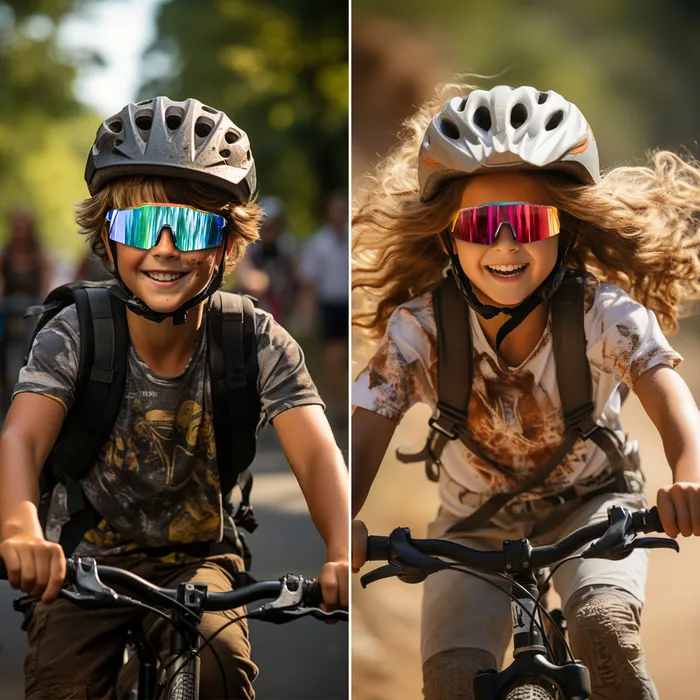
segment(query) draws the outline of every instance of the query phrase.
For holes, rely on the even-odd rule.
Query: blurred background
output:
[[[85,162],[100,122],[130,102],[161,94],[177,100],[193,97],[226,113],[250,135],[266,217],[261,241],[253,246],[226,288],[252,293],[301,342],[343,451],[347,444],[347,382],[348,4],[308,0],[61,0],[0,0],[0,415],[4,415],[26,347],[28,327],[21,315],[56,285],[78,278],[96,279],[106,275],[99,262],[92,258],[74,223],[73,205],[88,194],[83,178]],[[347,626],[302,621],[282,628],[251,624],[254,653],[262,673],[256,685],[259,698],[347,698]],[[276,577],[290,571],[316,576],[326,552],[308,517],[305,503],[271,429],[261,434],[253,499],[261,524],[250,542],[255,555],[253,574],[260,578]],[[9,609],[13,594],[4,583],[0,591],[0,696],[10,699],[22,697],[21,663],[24,641],[19,616]]]
[[[363,175],[397,143],[396,135],[402,121],[442,83],[455,80],[458,74],[473,73],[491,78],[465,80],[487,88],[497,84],[530,85],[542,90],[556,90],[580,107],[595,132],[603,167],[641,163],[651,149],[668,148],[698,157],[698,106],[697,74],[700,68],[700,5],[689,0],[663,4],[647,0],[595,0],[585,3],[564,3],[548,0],[480,2],[457,0],[428,4],[414,0],[353,0],[352,16],[352,184],[355,194],[362,188]],[[353,697],[358,700],[414,700],[422,697],[419,646],[419,617],[421,588],[386,579],[362,590],[356,575],[353,588]],[[700,657],[700,603],[694,589],[700,570],[700,540],[681,539],[681,554],[653,551],[642,630],[650,669],[662,699],[697,700],[698,689],[684,679]],[[399,465],[392,455],[399,444],[423,447],[430,411],[418,406],[409,413],[397,431],[360,518],[368,524],[370,533],[387,534],[396,526],[410,526],[415,536],[424,537],[426,524],[434,518],[438,504],[436,486],[426,480],[422,465]],[[650,500],[671,477],[656,430],[633,395],[623,410],[623,426],[640,444]],[[700,400],[700,319],[686,318],[672,342],[686,359],[678,369]],[[353,333],[352,377],[360,372],[373,350]]]

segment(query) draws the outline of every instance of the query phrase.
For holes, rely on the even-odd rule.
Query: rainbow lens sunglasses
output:
[[[499,202],[461,209],[454,214],[451,225],[450,232],[453,237],[462,241],[484,245],[490,245],[495,241],[502,226],[507,223],[512,230],[514,238],[521,244],[540,241],[560,233],[559,213],[556,207],[519,202]]]
[[[109,238],[116,242],[142,249],[149,249],[156,245],[163,228],[168,226],[171,230],[175,246],[182,252],[190,252],[215,247],[221,244],[226,223],[225,217],[183,205],[163,204],[146,204],[137,207],[111,210],[107,212],[106,217]]]

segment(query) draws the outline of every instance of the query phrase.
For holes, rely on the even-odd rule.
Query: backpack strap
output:
[[[426,477],[433,482],[438,482],[441,454],[446,444],[462,435],[466,428],[468,408],[472,383],[472,341],[469,308],[450,274],[441,280],[433,293],[432,300],[437,332],[437,387],[438,399],[436,407],[429,421],[430,433],[422,451],[412,454],[397,449],[396,457],[402,464],[425,460]]]
[[[85,497],[79,481],[88,473],[115,423],[124,389],[126,374],[128,335],[124,305],[103,287],[74,289],[73,293],[79,320],[81,346],[79,372],[76,388],[76,400],[67,416],[56,444],[50,455],[44,468],[47,478],[54,483],[62,483],[66,489],[69,520],[62,528],[59,542],[67,556],[71,555],[82,539],[85,533],[97,525],[99,515]],[[44,517],[48,509],[48,504],[44,504]]]
[[[234,517],[237,524],[251,532],[258,526],[250,502],[253,478],[248,468],[254,459],[256,448],[256,432],[260,417],[260,400],[257,388],[258,370],[254,304],[248,296],[218,292],[211,297],[207,323],[210,380],[213,404],[215,438],[222,496],[224,501],[237,484],[241,487],[242,501]]]
[[[551,301],[553,347],[558,386],[564,415],[565,431],[562,441],[546,463],[536,471],[514,492],[494,495],[472,514],[453,525],[447,532],[451,534],[465,532],[482,527],[513,499],[542,485],[570,451],[578,439],[590,439],[604,449],[614,472],[624,477],[626,461],[621,443],[613,431],[596,423],[593,417],[594,408],[591,376],[586,351],[587,347],[584,326],[584,309],[585,275],[571,273],[566,276]]]

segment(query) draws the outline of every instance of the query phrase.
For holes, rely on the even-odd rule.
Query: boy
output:
[[[102,519],[84,535],[74,552],[129,569],[156,584],[173,587],[183,580],[207,583],[210,590],[231,590],[234,574],[243,569],[242,551],[202,555],[202,546],[235,532],[235,525],[223,507],[216,452],[205,326],[207,301],[259,231],[260,209],[254,201],[255,171],[247,136],[223,114],[192,99],[179,103],[160,97],[128,106],[102,123],[87,162],[86,181],[92,196],[78,205],[76,218],[93,249],[112,270],[118,282],[115,294],[125,302],[130,341],[126,383],[115,425],[88,475],[81,482],[82,491]],[[81,339],[75,306],[69,306],[49,321],[36,338],[26,367],[22,369],[0,441],[0,555],[6,564],[11,585],[41,599],[28,629],[29,649],[25,665],[27,698],[112,697],[126,633],[135,616],[132,611],[98,611],[88,614],[57,598],[65,573],[65,558],[56,540],[68,518],[66,489],[61,484],[54,490],[43,535],[36,509],[38,477],[75,397]],[[254,312],[262,419],[272,422],[328,550],[320,577],[325,607],[347,606],[347,472],[297,343],[263,311]],[[257,667],[251,662],[246,624],[229,625],[213,642],[224,667],[230,696],[252,698]],[[224,686],[214,657],[207,647],[202,650],[200,698],[221,698]],[[169,631],[162,620],[146,616],[142,622],[149,642],[158,650],[167,649]],[[207,637],[222,625],[219,614],[204,614],[200,628]]]

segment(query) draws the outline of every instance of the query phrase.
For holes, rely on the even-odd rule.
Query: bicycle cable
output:
[[[532,623],[536,624],[542,636],[545,647],[551,659],[554,660],[554,653],[548,640],[541,622],[535,622],[535,618],[534,611],[530,612],[514,594],[498,585],[495,581],[490,580],[484,576],[473,571],[467,568],[459,568],[467,565],[456,563],[448,566],[447,569],[472,576],[494,587],[506,595],[519,605],[531,619]],[[515,583],[502,574],[498,575],[502,577],[509,583]],[[535,599],[524,588],[523,590],[534,601]]]
[[[549,574],[540,588],[538,596],[536,600],[536,606],[540,606],[546,589],[550,581],[555,573],[563,564],[577,559],[581,557],[581,554],[576,554],[562,560],[552,567]],[[570,659],[574,660],[572,651],[559,627],[548,614],[548,618],[553,625],[555,629],[559,630],[561,636]],[[532,621],[531,619],[530,634],[532,630]],[[546,612],[543,607],[543,612]]]
[[[514,585],[531,600],[535,603],[535,610],[539,609],[546,617],[560,636],[571,659],[573,660],[573,655],[566,639],[563,633],[556,624],[548,611],[542,607],[540,603],[541,595],[538,595],[536,599],[529,591],[516,581],[513,580],[504,574],[500,573],[497,575],[503,579]],[[551,645],[546,644],[552,653],[552,659],[556,661]],[[543,626],[539,626],[545,640],[547,639]],[[530,615],[531,619],[531,630],[532,628],[533,615]],[[521,603],[521,608],[525,609]]]
[[[248,617],[249,613],[248,613],[231,618],[219,628],[209,637],[198,631],[200,635],[206,639],[207,643],[218,662],[222,676],[224,691],[224,700],[229,700],[228,688],[224,669],[214,648],[212,642],[215,637],[225,628],[234,623]],[[167,670],[182,656],[188,652],[181,652],[164,666],[162,673],[167,673]],[[186,658],[180,668],[176,669],[173,675],[174,678],[185,666],[190,660]],[[164,691],[168,690],[169,683],[165,685]]]
[[[225,696],[223,697],[228,698],[228,690],[225,672],[223,665],[219,656],[211,643],[211,639],[199,630],[198,626],[191,623],[185,620],[180,620],[177,622],[204,640],[204,648],[209,646],[220,670]],[[169,615],[155,607],[129,597],[130,602],[138,607],[145,609],[153,613],[169,622],[175,630],[179,631],[178,626]],[[175,602],[186,610],[190,615],[190,611],[182,604],[159,592],[154,591],[159,597],[166,598],[170,602]],[[165,671],[185,652],[181,652],[171,661],[165,667]]]

